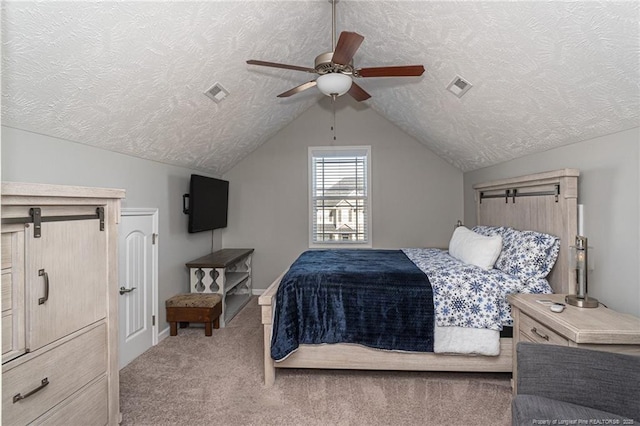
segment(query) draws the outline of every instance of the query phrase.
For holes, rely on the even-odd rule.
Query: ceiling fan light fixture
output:
[[[247,64],[307,72],[319,75],[315,80],[309,81],[277,95],[278,98],[285,98],[299,93],[316,85],[321,93],[334,99],[347,93],[354,99],[359,102],[369,99],[372,96],[357,84],[353,82],[353,78],[370,77],[419,77],[425,72],[424,65],[412,65],[373,67],[357,69],[353,67],[353,59],[361,44],[364,40],[363,36],[355,32],[345,31],[341,32],[336,44],[336,25],[335,5],[340,0],[329,0],[332,6],[332,51],[323,53],[315,58],[315,64],[314,68],[256,60],[247,60]]]
[[[344,74],[335,72],[321,75],[316,79],[317,86],[321,93],[328,96],[340,96],[348,92],[353,82],[351,76]]]

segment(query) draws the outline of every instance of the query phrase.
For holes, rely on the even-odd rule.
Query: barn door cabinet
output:
[[[2,183],[2,414],[3,424],[89,424],[94,425],[117,424],[119,420],[119,399],[117,332],[118,328],[117,241],[117,225],[120,215],[120,199],[124,197],[124,190],[18,183]]]

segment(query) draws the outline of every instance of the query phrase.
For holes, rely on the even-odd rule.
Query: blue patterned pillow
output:
[[[545,278],[530,278],[527,282],[526,280],[524,287],[520,291],[520,293],[531,294],[550,294],[554,293],[548,282]]]
[[[496,268],[515,276],[524,281],[534,278],[544,278],[549,274],[557,259],[559,251],[560,239],[552,235],[531,231],[521,231],[511,228],[503,228],[502,232],[503,242],[503,249],[495,264]]]
[[[502,236],[506,228],[505,227],[501,227],[482,225],[477,225],[472,228],[472,232],[473,231],[481,235],[488,236],[494,236],[498,235]]]

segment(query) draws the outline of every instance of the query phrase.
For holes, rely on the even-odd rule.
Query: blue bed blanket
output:
[[[400,250],[312,250],[303,253],[292,265],[281,281],[276,296],[271,349],[271,355],[274,360],[281,360],[297,349],[300,344],[352,343],[380,349],[429,352],[433,351],[434,314],[432,289],[428,277]]]

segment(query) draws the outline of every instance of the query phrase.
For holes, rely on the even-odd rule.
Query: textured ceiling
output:
[[[313,77],[308,73],[246,65],[248,58],[312,67],[315,56],[331,49],[331,6],[327,0],[292,1],[114,2],[77,1],[73,2],[2,2],[2,124],[166,163],[222,174],[321,98],[314,88],[284,100],[275,96]],[[363,78],[357,82],[373,96],[364,103],[464,172],[528,154],[640,126],[640,10],[638,2],[506,2],[364,1],[340,0],[337,6],[337,29],[361,33],[366,38],[354,58],[356,67],[413,64],[424,64],[426,71],[422,78]],[[473,83],[473,88],[460,99],[445,90],[456,74]],[[218,81],[230,92],[230,96],[217,105],[202,93]]]

